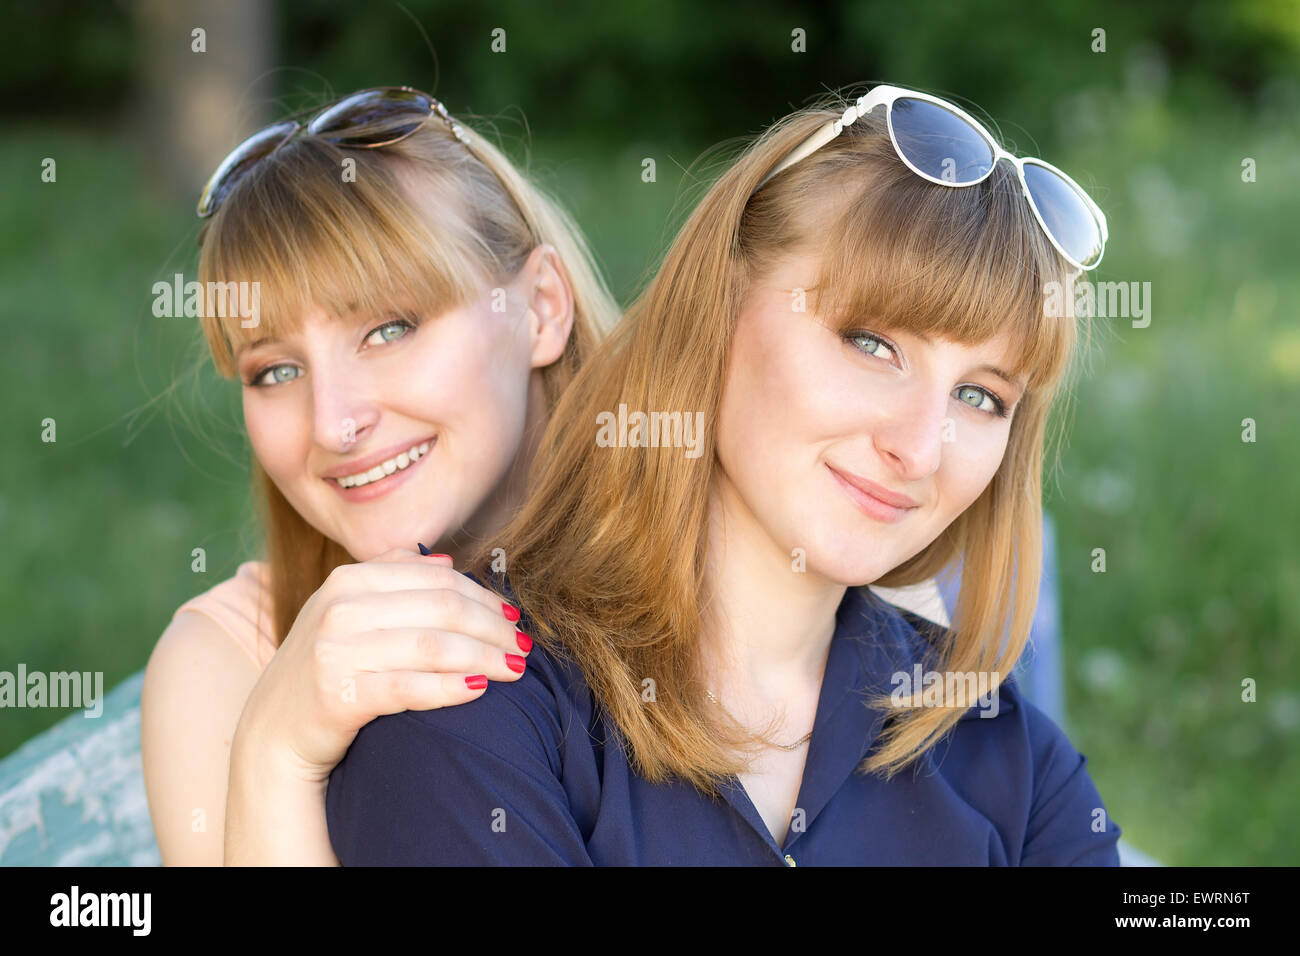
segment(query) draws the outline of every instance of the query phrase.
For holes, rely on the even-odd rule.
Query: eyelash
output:
[[[844,339],[860,351],[873,358],[879,357],[866,351],[856,344],[855,339],[869,339],[884,345],[897,355],[900,351],[892,342],[876,334],[860,330],[844,333]],[[1009,417],[1006,403],[995,393],[988,389],[981,386],[967,384],[958,387],[976,389],[987,395],[995,403],[996,411],[982,413],[992,417],[1005,418]],[[976,411],[982,410],[963,402]]]
[[[372,328],[363,338],[363,343],[376,333],[390,326],[399,325],[405,326],[412,331],[418,328],[420,321],[418,316],[411,316],[391,319]],[[251,376],[249,380],[244,383],[247,387],[256,388],[267,388],[274,386],[260,381],[268,373],[279,367],[288,367],[288,363],[276,363],[263,367]],[[407,338],[407,334],[398,338]]]

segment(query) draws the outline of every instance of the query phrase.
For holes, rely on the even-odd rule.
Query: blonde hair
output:
[[[538,244],[555,247],[574,291],[574,323],[563,356],[541,372],[549,410],[605,332],[618,320],[618,309],[577,226],[560,206],[522,174],[500,150],[468,126],[472,147],[453,137],[446,124],[434,118],[404,140],[378,149],[343,149],[317,137],[302,134],[265,159],[235,185],[200,233],[199,282],[260,281],[260,316],[256,328],[244,329],[237,318],[202,317],[202,328],[215,365],[225,378],[236,374],[235,351],[240,341],[291,334],[313,304],[335,318],[358,311],[382,314],[402,305],[435,315],[473,300],[488,286],[512,278]],[[264,521],[275,637],[282,642],[305,602],[335,567],[355,560],[343,547],[314,528],[291,506],[252,455],[253,486]],[[430,223],[412,203],[409,188],[428,189],[444,203],[438,223]],[[343,182],[344,159],[355,163],[354,181]]]
[[[593,438],[597,414],[614,408],[703,410],[708,421],[717,421],[731,339],[748,284],[768,263],[797,250],[821,252],[821,276],[811,294],[817,312],[850,330],[854,319],[871,315],[881,329],[899,328],[974,343],[1007,331],[1029,385],[1015,413],[1003,462],[983,494],[930,545],[874,583],[898,587],[932,577],[961,553],[966,563],[952,629],[931,639],[941,668],[1009,672],[1027,640],[1040,578],[1040,473],[1048,408],[1064,379],[1077,339],[1072,322],[1045,314],[1044,284],[1065,279],[1071,270],[1042,233],[1006,163],[976,187],[952,188],[925,182],[897,159],[881,116],[870,115],[751,195],[770,168],[815,130],[841,113],[851,100],[835,93],[818,105],[799,110],[767,129],[709,188],[668,249],[661,268],[560,401],[538,453],[530,496],[497,541],[509,558],[509,584],[551,652],[573,658],[622,737],[639,774],[656,783],[677,776],[714,795],[718,780],[745,769],[735,752],[760,738],[720,718],[706,700],[700,673],[701,596],[708,539],[708,496],[716,465],[711,428],[699,460],[662,448],[597,448]],[[960,709],[892,710],[884,693],[868,703],[889,713],[878,750],[860,768],[890,777],[924,753],[961,717]],[[643,703],[643,679],[655,681],[654,706]]]

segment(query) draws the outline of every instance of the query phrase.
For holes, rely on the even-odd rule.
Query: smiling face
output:
[[[414,550],[418,541],[455,555],[463,543],[492,535],[513,513],[521,493],[532,442],[547,417],[542,370],[562,356],[574,321],[573,290],[554,247],[537,246],[509,282],[492,287],[485,278],[470,302],[430,315],[398,307],[333,317],[316,304],[307,308],[289,335],[237,351],[236,368],[243,385],[244,419],[258,461],[286,500],[310,524],[362,562],[398,546]],[[458,207],[443,200],[437,183],[409,170],[398,171],[405,196],[433,230],[459,222]]]
[[[573,358],[569,340],[575,318],[574,286],[554,244],[542,243],[492,169],[464,161],[464,144],[426,129],[391,149],[354,151],[359,175],[339,184],[339,148],[304,137],[285,147],[243,179],[210,221],[201,246],[200,281],[250,281],[261,286],[261,315],[249,330],[238,321],[205,321],[204,330],[219,368],[241,378],[245,424],[260,467],[300,518],[362,562],[395,547],[415,549],[417,540],[453,555],[494,534],[516,509],[536,438],[547,420],[556,360]]]
[[[717,428],[720,492],[729,519],[753,523],[779,559],[788,563],[793,549],[804,549],[807,572],[852,587],[873,582],[925,548],[984,491],[1000,465],[1022,385],[1009,383],[984,366],[1011,369],[1008,340],[1000,337],[974,346],[892,330],[865,318],[843,334],[830,318],[794,310],[795,290],[813,287],[818,273],[816,259],[790,257],[778,263],[752,284],[736,323]],[[891,493],[914,504],[902,508],[883,503],[874,495]],[[1000,401],[1008,416],[998,415]]]
[[[432,317],[366,315],[333,322],[318,309],[304,317],[299,333],[279,343],[248,350],[238,357],[245,421],[257,459],[285,498],[311,525],[346,548],[358,560],[366,560],[397,546],[414,548],[417,541],[438,542],[467,525],[492,501],[522,442],[529,407],[530,343],[517,300],[509,313],[493,313],[486,296],[480,302]],[[346,490],[333,476],[367,473],[377,465],[386,477]],[[408,451],[428,444],[428,453],[412,463]],[[394,460],[387,469],[374,458]]]

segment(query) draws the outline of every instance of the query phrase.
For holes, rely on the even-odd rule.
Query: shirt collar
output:
[[[894,689],[893,674],[902,671],[911,674],[918,662],[925,671],[935,668],[934,650],[945,629],[938,624],[889,603],[863,587],[849,587],[838,609],[797,807],[803,810],[806,826],[811,823],[871,750],[881,731],[887,714],[867,706],[870,698]],[[999,714],[1015,710],[1011,695],[998,695]],[[979,717],[979,707],[972,707],[962,715],[962,721]]]
[[[934,669],[934,651],[946,630],[943,626],[890,603],[864,587],[848,587],[838,608],[797,805],[804,813],[804,831],[867,756],[883,728],[886,713],[868,706],[870,698],[893,690],[893,674],[903,671],[910,674],[918,662],[924,670]],[[723,784],[721,789],[728,800],[770,844],[772,836],[735,779]],[[516,602],[507,577],[498,573],[486,584],[498,587],[509,601]],[[1014,695],[999,694],[999,714],[1015,711]],[[963,713],[961,720],[978,719],[981,711],[976,706]],[[792,829],[785,842],[788,848],[800,835]],[[922,758],[922,765],[933,767],[932,750]],[[1008,674],[1002,686],[1010,685],[1014,678]]]

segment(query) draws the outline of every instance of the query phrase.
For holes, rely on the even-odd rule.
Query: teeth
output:
[[[343,488],[358,487],[380,479],[408,467],[429,452],[430,442],[425,441],[372,468],[368,471],[335,479]]]

